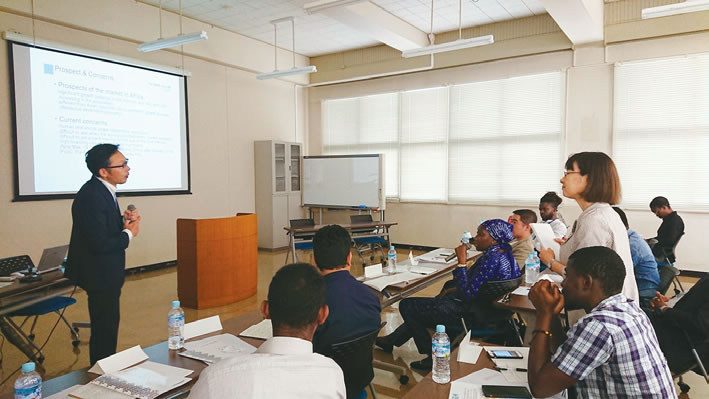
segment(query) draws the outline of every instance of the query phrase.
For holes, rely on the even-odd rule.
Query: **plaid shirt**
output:
[[[580,398],[677,398],[673,382],[665,357],[661,351],[653,328],[648,318],[635,302],[628,299],[621,293],[607,298],[600,303],[588,314],[579,320],[568,332],[567,339],[558,349],[552,358],[552,363],[564,373],[578,380],[576,387]]]

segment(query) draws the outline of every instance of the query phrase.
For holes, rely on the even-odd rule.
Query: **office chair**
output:
[[[494,308],[493,302],[515,290],[522,282],[522,276],[514,279],[486,282],[480,289],[477,295],[461,318],[461,324],[464,330],[455,340],[456,345],[470,330],[472,336],[489,342],[509,346],[524,346],[518,322],[515,318],[515,313],[506,310]],[[474,325],[477,329],[472,329]]]
[[[669,289],[670,285],[673,285],[673,289],[676,296],[678,294],[684,290],[680,283],[678,278],[680,271],[675,267],[671,265],[666,265],[664,266],[659,266],[658,269],[660,280],[658,290],[661,294],[665,295]]]
[[[372,384],[374,376],[373,365],[373,352],[374,344],[379,332],[386,322],[382,322],[379,328],[357,337],[333,344],[325,355],[331,358],[340,366],[343,371],[348,399],[359,397],[368,385],[374,399],[376,399],[376,393]]]
[[[312,250],[313,248],[312,239],[315,233],[303,233],[301,234],[294,234],[292,238],[294,242],[295,250]],[[291,228],[306,227],[310,227],[315,225],[314,219],[291,219],[289,222]],[[288,263],[288,259],[290,252],[293,248],[289,248],[286,258],[285,263]],[[298,261],[296,253],[294,251],[293,256],[294,263]],[[297,240],[307,240],[303,242],[295,242]]]
[[[370,234],[380,234],[381,232],[379,228],[365,228],[363,229],[352,229],[351,232],[353,237],[354,245],[362,261],[363,266],[367,266],[362,253],[370,252],[370,261],[374,261],[375,253],[377,249],[381,252],[382,258],[382,262],[385,258],[386,251],[384,249],[383,245],[387,245],[388,241],[382,237],[378,236],[370,237],[356,237],[357,233],[363,235]],[[368,214],[362,215],[350,215],[350,221],[352,225],[373,223],[372,215]]]

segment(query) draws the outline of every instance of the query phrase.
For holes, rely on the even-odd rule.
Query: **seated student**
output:
[[[346,398],[346,393],[342,370],[332,359],[313,353],[311,340],[318,325],[322,324],[328,316],[328,308],[325,304],[325,280],[311,264],[298,263],[285,266],[276,273],[269,286],[268,299],[261,304],[261,311],[264,317],[272,319],[273,337],[265,341],[254,353],[230,358],[208,366],[200,375],[198,380],[191,390],[189,398],[200,399],[247,398]]]
[[[612,207],[620,217],[628,232],[628,237],[630,246],[631,256],[634,268],[635,278],[638,288],[641,306],[645,306],[654,297],[660,283],[660,279],[657,264],[649,246],[638,233],[630,229],[625,213],[619,207]]]
[[[318,230],[313,239],[314,262],[324,277],[326,286],[326,303],[329,308],[329,315],[323,324],[319,326],[315,333],[313,340],[314,352],[326,354],[331,344],[341,342],[349,338],[355,338],[379,328],[381,323],[381,304],[373,290],[355,279],[350,273],[352,255],[350,251],[352,243],[349,233],[339,225],[329,225]]]
[[[513,215],[508,218],[508,222],[513,225],[513,232],[514,240],[510,242],[512,253],[519,267],[523,270],[528,255],[534,252],[534,241],[532,240],[531,233],[532,233],[530,223],[537,223],[537,216],[532,210],[526,209],[520,209],[513,211]]]
[[[489,281],[507,280],[519,277],[521,272],[512,254],[509,243],[513,238],[511,224],[499,219],[486,220],[478,227],[474,242],[476,249],[484,252],[468,270],[466,266],[467,246],[463,244],[456,248],[459,266],[453,272],[454,279],[447,282],[439,295],[434,298],[406,298],[400,302],[399,309],[404,323],[389,335],[377,338],[376,345],[385,351],[391,352],[394,346],[401,346],[413,337],[419,353],[428,355],[425,359],[411,363],[411,367],[423,370],[430,370],[432,366],[431,349],[431,337],[427,330],[439,324],[459,327],[461,317],[470,307],[483,284]]]
[[[657,231],[657,236],[648,240],[654,254],[658,262],[666,262],[665,255],[666,253],[670,263],[674,263],[676,259],[673,251],[673,247],[684,233],[684,224],[682,218],[671,207],[667,198],[660,196],[653,198],[650,204],[650,209],[657,217],[662,219],[662,223]]]
[[[539,207],[540,216],[542,220],[550,225],[554,233],[555,238],[562,239],[566,236],[568,229],[566,225],[558,213],[557,207],[562,203],[562,198],[558,196],[554,191],[547,192],[540,200]]]
[[[575,384],[579,398],[677,398],[671,374],[649,319],[636,303],[621,293],[625,276],[624,262],[616,252],[610,248],[597,246],[579,249],[570,256],[566,269],[566,276],[562,283],[563,296],[558,287],[547,281],[540,281],[532,287],[528,297],[536,308],[536,328],[533,333],[528,364],[528,381],[534,397],[546,397],[554,395]],[[588,313],[569,329],[566,339],[550,358],[551,335],[550,331],[553,321],[565,306],[567,310],[583,309]]]
[[[666,357],[671,371],[680,373],[695,365],[695,359],[690,354],[691,347],[686,337],[692,340],[704,364],[709,368],[709,362],[707,358],[709,353],[709,344],[707,340],[709,336],[709,275],[705,275],[675,303],[673,307],[667,306],[668,298],[658,292],[651,303],[653,309],[650,318],[656,333],[660,346]]]

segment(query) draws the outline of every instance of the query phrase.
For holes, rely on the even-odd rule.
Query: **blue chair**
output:
[[[291,238],[294,242],[295,250],[293,253],[293,258],[294,262],[298,262],[296,251],[299,250],[312,250],[313,248],[312,239],[315,233],[305,233],[301,234],[294,234],[292,238]],[[293,228],[306,227],[310,227],[315,226],[314,219],[290,219],[290,227]],[[288,263],[288,258],[292,248],[289,247],[286,257],[285,263]],[[296,242],[297,240],[301,240],[300,242]]]
[[[44,360],[44,356],[41,352],[40,348],[34,343],[34,330],[39,317],[51,313],[56,313],[67,326],[72,334],[72,343],[75,348],[81,343],[77,329],[73,328],[63,314],[63,309],[76,303],[76,299],[64,296],[53,297],[18,310],[7,315],[7,319],[16,331],[24,337],[31,346],[33,346],[38,353],[40,362]],[[28,320],[33,317],[34,318],[30,329],[30,333],[26,334],[22,329]],[[12,320],[12,317],[26,317],[19,326]]]
[[[370,255],[369,260],[374,262],[375,254],[377,249],[381,251],[382,261],[385,259],[386,252],[384,249],[385,244],[388,249],[388,241],[380,236],[357,237],[358,234],[363,235],[372,235],[381,233],[378,229],[369,227],[360,229],[353,228],[351,231],[353,236],[354,245],[364,266],[367,266],[363,254],[369,251]],[[352,227],[358,224],[368,224],[373,222],[372,216],[368,213],[363,215],[351,215],[350,219]]]

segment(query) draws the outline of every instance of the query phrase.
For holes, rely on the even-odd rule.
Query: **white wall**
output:
[[[566,155],[582,151],[602,151],[612,154],[613,62],[624,60],[648,58],[709,51],[709,34],[689,34],[665,38],[625,43],[606,48],[600,45],[553,53],[509,59],[442,70],[429,71],[366,81],[311,88],[309,95],[309,154],[319,154],[321,150],[320,102],[325,99],[348,97],[497,78],[563,69],[567,71],[566,129],[564,142],[560,143]],[[387,219],[400,224],[392,230],[393,242],[433,246],[450,246],[459,240],[462,232],[475,227],[480,219],[495,218],[507,218],[513,210],[523,206],[484,206],[420,203],[387,202]],[[709,271],[709,266],[705,261],[707,250],[702,238],[703,227],[709,223],[709,214],[688,212],[676,208],[683,217],[686,227],[686,234],[678,248],[679,267],[686,270]],[[631,227],[647,238],[654,236],[661,222],[648,209],[626,210]],[[572,200],[566,200],[559,209],[568,223],[572,224],[581,210]],[[342,221],[342,216],[332,212],[324,220]],[[540,187],[540,196],[547,190],[560,191],[560,186],[552,187]],[[538,203],[529,203],[526,207],[536,210]],[[658,184],[658,195],[662,195],[662,184]],[[558,166],[560,178],[563,168],[563,164]]]
[[[253,141],[269,139],[305,142],[306,91],[292,83],[280,80],[258,81],[252,71],[272,70],[273,48],[267,44],[189,20],[185,24],[185,31],[208,30],[209,40],[187,46],[184,61],[176,51],[162,51],[144,54],[136,51],[136,42],[156,39],[158,16],[156,8],[130,0],[36,0],[35,13],[46,21],[35,21],[34,31],[37,38],[172,66],[183,65],[192,75],[188,79],[188,96],[192,195],[183,195],[119,198],[122,207],[134,202],[143,216],[140,234],[131,244],[127,254],[127,267],[138,266],[176,259],[176,218],[222,217],[255,210]],[[70,200],[13,202],[14,178],[12,117],[6,41],[0,42],[0,107],[0,219],[4,223],[0,233],[0,257],[28,254],[37,262],[43,248],[68,243],[71,227]],[[31,37],[33,30],[29,12],[29,0],[7,0],[0,3],[0,31],[12,30]],[[165,12],[165,36],[176,33],[174,15]],[[299,63],[307,63],[307,58],[299,57]]]

